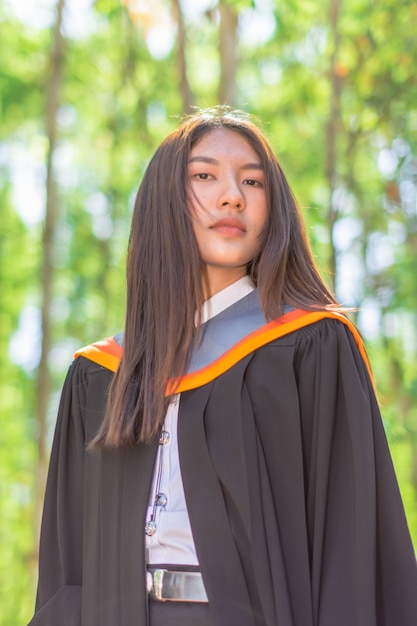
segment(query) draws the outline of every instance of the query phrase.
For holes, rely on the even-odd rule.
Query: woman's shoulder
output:
[[[85,346],[76,351],[74,355],[75,363],[78,361],[81,363],[80,367],[94,371],[98,371],[97,366],[102,369],[106,369],[112,372],[116,372],[123,352],[122,341],[123,343],[123,332],[119,334],[105,338],[91,344]]]
[[[86,393],[88,389],[95,385],[101,386],[108,385],[114,373],[117,369],[122,352],[121,346],[117,341],[116,336],[104,339],[85,346],[77,350],[74,354],[65,379],[64,389],[70,387],[74,389],[78,394],[82,394]]]
[[[330,310],[323,310],[319,311],[302,311],[298,314],[295,310],[293,314],[299,316],[295,318],[293,327],[288,326],[289,331],[268,345],[273,346],[290,346],[289,359],[297,361],[306,359],[317,362],[318,358],[326,362],[330,360],[330,354],[344,354],[351,353],[355,360],[362,361],[372,378],[371,369],[363,339],[356,325],[342,312]]]
[[[347,316],[339,313],[335,315],[326,311],[322,311],[322,316],[317,319],[313,319],[310,323],[298,329],[294,339],[297,341],[320,340],[326,337],[337,339],[352,336],[362,341],[360,334],[356,326],[351,322]]]
[[[354,340],[356,344],[362,345],[363,341],[359,331],[355,325],[346,314],[337,310],[328,309],[318,310],[311,310],[293,309],[272,323],[273,328],[272,332],[278,342],[294,345],[300,345],[306,342],[320,343],[324,341],[342,341],[347,338]]]
[[[339,313],[334,314],[326,312],[322,318],[315,320],[299,329],[295,332],[294,341],[295,345],[300,349],[309,345],[325,348],[331,345],[335,346],[347,344],[353,346],[356,351],[357,348],[364,357],[365,353],[364,341],[360,332],[356,326],[346,315]]]

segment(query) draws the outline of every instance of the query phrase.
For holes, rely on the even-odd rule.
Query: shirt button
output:
[[[145,525],[145,534],[150,537],[154,535],[156,531],[156,523],[153,521],[147,521]]]
[[[161,435],[159,441],[159,445],[165,445],[169,442],[170,436],[169,432],[164,430],[161,433]]]
[[[155,505],[163,507],[166,506],[167,502],[167,497],[166,495],[162,493],[158,493],[155,498]]]

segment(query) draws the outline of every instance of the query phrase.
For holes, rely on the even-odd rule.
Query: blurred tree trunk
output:
[[[186,50],[186,32],[180,0],[173,0],[173,9],[174,17],[177,23],[178,28],[177,47],[178,68],[180,79],[180,87],[183,103],[183,113],[190,113],[194,103],[194,97],[188,80],[187,73]]]
[[[232,106],[236,106],[237,100],[237,39],[238,17],[236,10],[224,0],[220,0],[219,4],[220,20],[220,41],[219,46],[221,70],[219,90],[219,103]]]
[[[342,78],[338,61],[340,42],[339,19],[341,11],[342,0],[330,0],[330,35],[332,48],[330,59],[330,106],[326,130],[326,175],[329,193],[328,225],[329,239],[329,252],[328,267],[329,273],[333,281],[333,285],[336,284],[336,274],[337,268],[335,247],[333,241],[333,231],[335,223],[338,217],[338,208],[335,203],[335,191],[337,187],[337,144],[338,132],[340,124],[340,98],[342,87]]]
[[[51,345],[51,302],[54,273],[53,252],[53,246],[58,212],[56,184],[54,178],[54,167],[53,162],[56,146],[57,124],[56,119],[59,106],[64,58],[64,40],[61,29],[65,0],[58,0],[56,7],[56,16],[49,58],[48,76],[46,86],[46,132],[48,143],[46,185],[46,211],[42,241],[43,254],[41,272],[41,290],[42,303],[41,310],[42,336],[41,355],[37,378],[37,405],[36,409],[38,426],[38,445],[37,490],[35,508],[36,521],[38,533],[41,513],[48,461],[47,442],[47,409],[51,386],[51,377],[48,365],[48,357]]]

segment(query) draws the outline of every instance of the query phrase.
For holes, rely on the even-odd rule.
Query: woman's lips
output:
[[[246,232],[246,228],[243,222],[238,219],[234,218],[223,218],[211,226],[210,229],[215,230],[215,231],[224,235],[232,236],[241,235]]]

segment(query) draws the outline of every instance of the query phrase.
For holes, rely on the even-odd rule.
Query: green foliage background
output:
[[[410,0],[343,0],[336,30],[332,26],[330,10],[337,3],[309,0],[227,1],[239,15],[236,105],[256,115],[261,121],[303,207],[317,259],[327,277],[333,246],[336,254],[336,291],[344,304],[362,308],[355,318],[366,338],[377,381],[384,418],[413,538],[417,547],[417,124],[416,36],[417,3]],[[58,125],[58,145],[54,157],[59,213],[54,243],[54,278],[52,307],[52,344],[48,359],[55,386],[49,402],[49,429],[51,438],[59,393],[74,348],[120,330],[123,324],[125,252],[133,197],[152,151],[183,114],[178,63],[177,33],[170,1],[130,2],[99,0],[81,3],[86,14],[77,27],[72,24],[70,10],[64,17],[65,53]],[[34,409],[37,394],[36,373],[39,360],[43,208],[45,203],[45,166],[47,154],[45,92],[49,76],[48,55],[52,45],[53,2],[35,3],[43,21],[30,10],[24,16],[11,1],[0,0],[0,589],[0,626],[24,625],[32,614],[36,580],[36,513],[35,509],[38,427]],[[218,7],[216,1],[183,2],[188,77],[196,106],[216,105],[222,62],[218,49]],[[327,163],[332,114],[331,106],[334,85],[339,91],[332,178]],[[155,28],[162,23],[168,26],[155,45]]]

